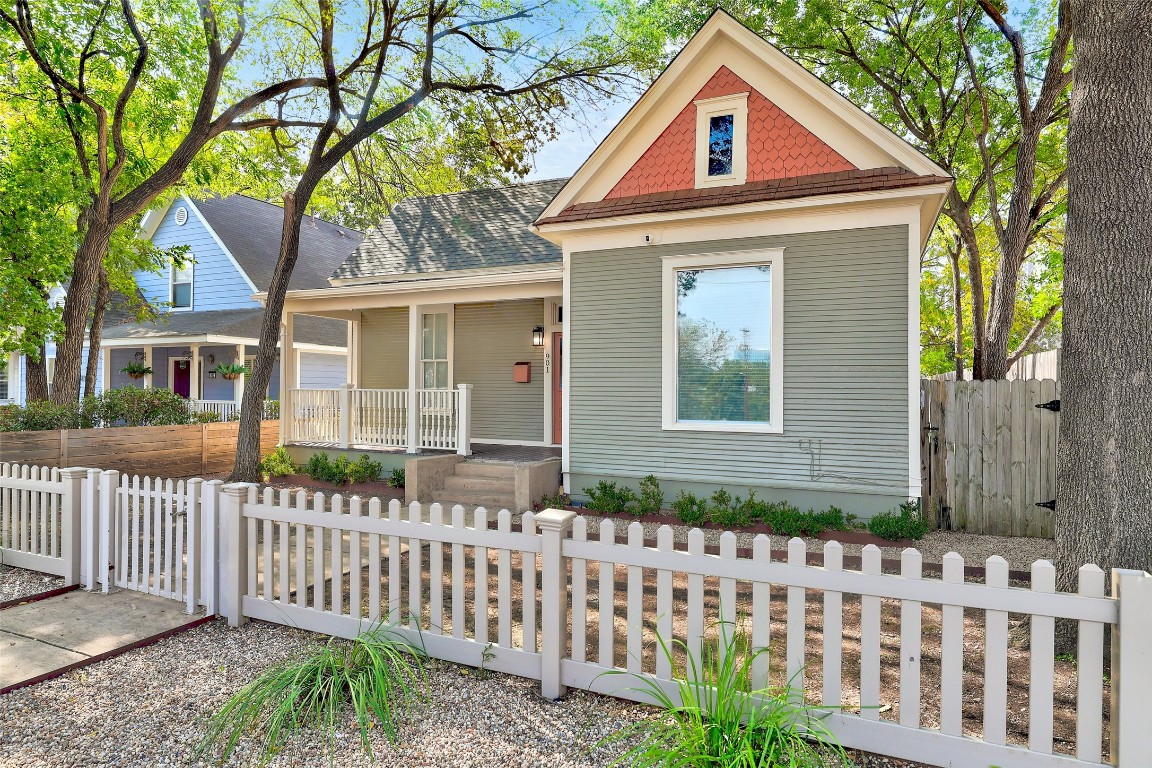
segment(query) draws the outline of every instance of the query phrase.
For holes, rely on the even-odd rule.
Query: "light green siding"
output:
[[[376,389],[405,389],[408,385],[408,307],[365,310],[362,314],[361,333],[361,387]]]
[[[542,299],[456,305],[454,333],[454,384],[469,383],[474,385],[473,398],[472,434],[474,441],[495,440],[542,442],[546,440],[546,398],[548,382],[544,367],[544,348],[532,347],[531,340],[533,326],[546,324],[545,303]],[[531,382],[513,383],[513,364],[517,362],[531,362]]]
[[[854,511],[865,514],[888,508],[906,495],[909,475],[908,240],[906,226],[574,253],[571,258],[570,345],[570,467],[575,491],[597,477],[637,478],[649,474],[696,489],[757,487],[768,497],[834,503],[857,498]],[[748,249],[784,247],[784,434],[663,431],[661,424],[661,256]]]

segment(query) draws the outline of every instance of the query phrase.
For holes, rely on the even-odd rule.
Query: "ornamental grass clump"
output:
[[[368,757],[375,759],[369,735],[378,728],[392,744],[398,741],[398,723],[408,715],[417,701],[425,697],[428,684],[423,650],[407,641],[389,626],[377,625],[349,641],[334,639],[300,657],[275,665],[239,691],[209,720],[208,729],[197,751],[197,758],[214,753],[221,764],[232,756],[242,737],[250,733],[260,739],[254,758],[257,765],[265,765],[280,752],[293,734],[307,727],[320,730],[331,755],[337,732],[348,719],[349,706],[358,726],[361,745]]]
[[[697,661],[683,642],[674,639],[671,646],[661,637],[657,637],[661,651],[672,663],[675,691],[672,695],[656,680],[646,676],[632,675],[639,683],[633,690],[652,700],[663,710],[661,716],[629,724],[599,745],[621,744],[628,747],[613,764],[637,767],[710,766],[729,768],[825,768],[852,766],[848,756],[822,721],[828,711],[804,703],[803,692],[789,687],[759,687],[752,674],[753,662],[768,649],[751,649],[729,622],[720,625],[720,642],[703,644]],[[686,668],[677,662],[678,657],[688,658]],[[604,674],[630,674],[613,670]]]

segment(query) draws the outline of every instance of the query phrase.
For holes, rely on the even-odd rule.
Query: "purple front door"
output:
[[[191,365],[190,361],[184,360],[178,360],[173,362],[173,372],[171,386],[172,391],[186,398],[190,397]]]

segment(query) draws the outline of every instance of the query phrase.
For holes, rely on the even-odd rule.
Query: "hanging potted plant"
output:
[[[234,380],[249,372],[246,367],[238,362],[234,362],[229,364],[221,364],[217,366],[216,370],[225,380]]]
[[[153,373],[152,368],[143,362],[133,360],[119,370],[128,375],[131,379],[137,380]]]

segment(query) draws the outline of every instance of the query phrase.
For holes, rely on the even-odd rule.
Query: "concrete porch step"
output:
[[[450,494],[457,491],[464,492],[480,492],[513,496],[515,490],[515,481],[513,477],[500,477],[457,475],[449,475],[444,478],[444,491]]]
[[[465,460],[455,465],[455,476],[468,477],[499,478],[514,478],[517,465],[508,463],[478,462]]]

